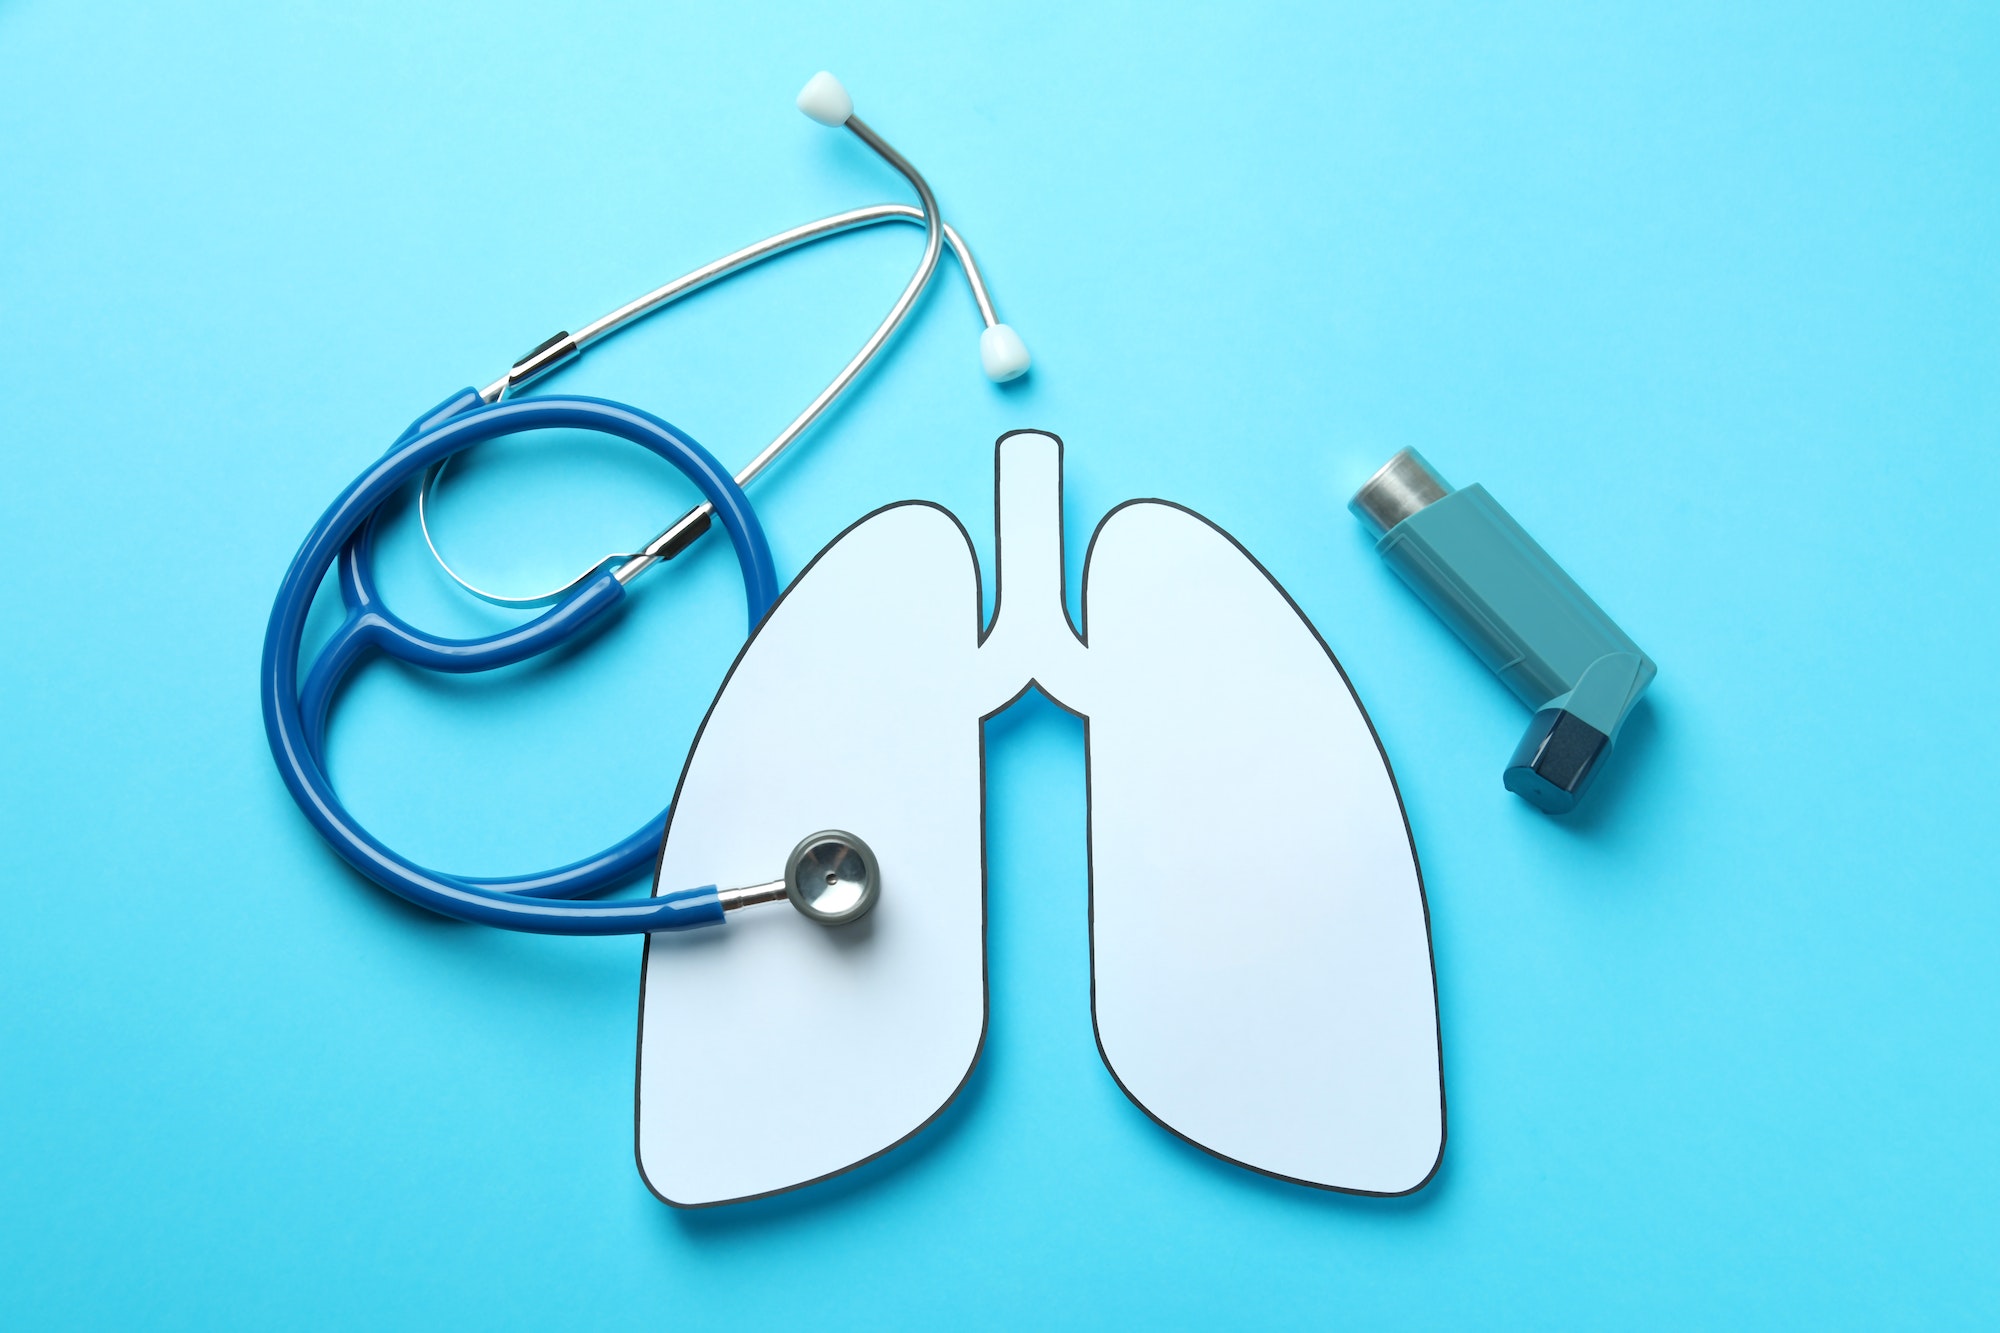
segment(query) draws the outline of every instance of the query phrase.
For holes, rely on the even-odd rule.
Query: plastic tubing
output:
[[[666,812],[598,855],[538,874],[498,878],[456,876],[418,866],[374,838],[345,810],[326,775],[322,746],[327,709],[340,679],[371,649],[432,670],[472,673],[526,660],[574,639],[624,601],[624,589],[607,564],[536,618],[498,634],[470,640],[442,639],[412,627],[388,610],[373,588],[370,531],[376,512],[398,489],[434,464],[480,443],[529,430],[567,428],[601,432],[648,448],[684,473],[711,503],[731,542],[743,577],[749,625],[754,628],[777,598],[779,586],[765,534],[740,486],[703,447],[661,419],[623,404],[587,397],[538,397],[487,405],[468,387],[419,418],[384,455],[345,489],[315,524],[283,578],[267,626],[260,677],[263,716],[274,759],[294,800],[326,842],[355,869],[418,906],[463,921],[543,934],[606,935],[683,929],[720,921],[724,913],[714,885],[639,900],[587,903],[569,901],[629,880],[658,852]],[[345,616],[300,689],[299,658],[307,615],[324,576],[338,559]]]

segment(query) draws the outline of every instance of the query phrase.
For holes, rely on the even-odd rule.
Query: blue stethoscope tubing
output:
[[[327,508],[290,564],[275,600],[264,641],[260,686],[267,737],[283,779],[299,807],[328,844],[358,871],[420,907],[465,921],[546,935],[609,935],[683,929],[722,921],[723,907],[714,885],[644,899],[588,903],[570,901],[628,881],[656,856],[664,834],[666,811],[609,849],[554,870],[512,878],[449,875],[416,865],[371,836],[345,809],[326,774],[323,740],[330,701],[340,681],[371,650],[432,670],[459,673],[485,671],[529,659],[573,640],[623,601],[625,593],[608,560],[544,613],[512,629],[478,639],[440,639],[406,623],[385,606],[373,582],[372,543],[375,514],[400,488],[433,465],[480,443],[529,430],[571,428],[606,434],[648,448],[680,470],[703,494],[729,537],[743,577],[749,623],[754,629],[778,597],[778,582],[765,533],[741,487],[707,450],[673,426],[637,408],[590,397],[537,397],[486,404],[479,392],[467,387],[422,416]],[[325,575],[336,563],[345,616],[300,684],[299,660],[307,615]]]

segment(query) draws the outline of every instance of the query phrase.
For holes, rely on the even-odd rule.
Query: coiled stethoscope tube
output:
[[[880,872],[871,849],[855,835],[828,829],[801,840],[779,881],[732,890],[706,886],[641,899],[593,904],[570,901],[622,883],[645,867],[664,836],[665,812],[595,856],[537,874],[506,877],[455,876],[416,865],[371,836],[344,808],[326,774],[323,737],[331,700],[340,682],[370,649],[434,671],[475,672],[523,661],[574,639],[623,600],[625,583],[652,564],[670,558],[718,520],[728,535],[744,581],[748,619],[753,630],[778,596],[778,583],[765,534],[741,486],[787,447],[851,384],[899,326],[930,279],[947,234],[928,186],[916,169],[857,119],[839,82],[822,73],[800,94],[799,106],[817,121],[846,126],[906,177],[917,191],[927,235],[923,259],[886,318],[831,383],[736,478],[694,440],[648,412],[606,400],[581,396],[509,399],[508,394],[573,357],[583,348],[695,289],[799,244],[917,212],[899,204],[854,211],[784,232],[657,289],[574,334],[549,339],[484,390],[462,389],[421,417],[323,513],[286,571],[267,626],[260,683],[267,737],[287,788],[315,828],[350,865],[419,906],[458,919],[536,933],[597,935],[682,929],[721,921],[726,910],[785,897],[808,918],[833,926],[867,913],[879,896]],[[527,430],[576,428],[611,435],[650,449],[683,471],[705,500],[638,553],[610,556],[548,598],[495,600],[505,604],[554,603],[540,615],[507,631],[477,639],[443,639],[409,625],[385,606],[373,577],[373,527],[380,507],[406,484],[480,443]],[[1026,368],[1026,349],[996,317],[969,250],[951,233],[986,323],[981,355],[993,379],[1011,378]],[[300,683],[299,664],[305,621],[320,583],[336,563],[345,617]]]

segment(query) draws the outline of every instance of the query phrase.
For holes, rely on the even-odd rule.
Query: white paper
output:
[[[999,580],[995,623],[981,643],[976,562],[964,533],[944,510],[914,502],[877,512],[836,540],[793,584],[726,679],[684,770],[660,864],[663,885],[770,880],[805,833],[838,826],[867,839],[882,865],[883,897],[869,919],[827,930],[778,905],[740,913],[724,928],[653,937],[646,952],[638,1092],[638,1156],[649,1185],[671,1203],[703,1206],[806,1184],[869,1159],[917,1131],[957,1093],[976,1058],[985,1023],[982,719],[1034,683],[1088,720],[1093,1006],[1101,1049],[1117,1082],[1150,1116],[1205,1149],[1258,1170],[1327,1188],[1403,1193],[1426,1181],[1443,1147],[1442,1091],[1427,923],[1413,849],[1386,763],[1355,697],[1323,643],[1274,582],[1226,535],[1188,511],[1152,500],[1120,507],[1098,529],[1085,573],[1085,643],[1063,612],[1060,441],[1022,432],[1002,439],[997,456]]]

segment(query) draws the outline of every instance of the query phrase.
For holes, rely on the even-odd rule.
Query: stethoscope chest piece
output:
[[[824,830],[803,838],[790,855],[785,870],[785,894],[795,908],[806,917],[822,925],[842,925],[859,919],[874,907],[880,894],[880,872],[875,856],[866,843],[855,835],[839,830]]]

